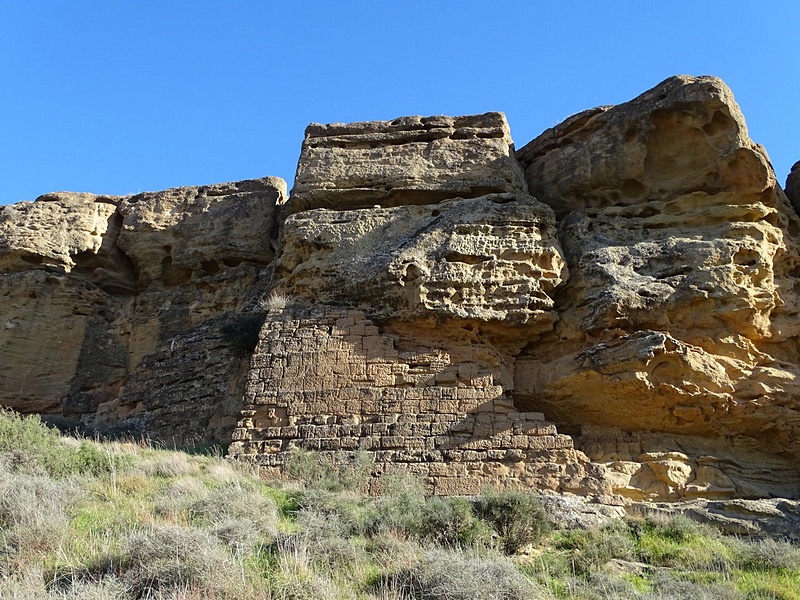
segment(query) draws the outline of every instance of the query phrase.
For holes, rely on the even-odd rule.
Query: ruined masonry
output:
[[[537,412],[519,412],[490,374],[479,372],[473,364],[452,364],[447,351],[398,352],[392,337],[386,336],[359,310],[328,310],[288,319],[275,318],[266,324],[251,368],[245,400],[248,406],[235,433],[231,453],[245,459],[252,455],[261,465],[278,466],[286,459],[286,451],[294,447],[327,452],[364,450],[374,452],[379,474],[399,468],[426,478],[435,493],[445,495],[477,494],[485,486],[497,485],[578,491],[593,485],[596,492],[602,490],[602,483],[589,481],[590,468],[585,457],[574,451],[571,437],[557,434],[556,427]]]
[[[390,121],[308,126],[293,188],[275,177],[118,197],[59,192],[0,209],[0,404],[67,426],[103,432],[144,434],[169,444],[230,443],[229,455],[275,475],[297,448],[350,458],[363,451],[374,461],[372,491],[380,491],[381,475],[406,471],[423,477],[430,492],[445,495],[475,494],[487,486],[576,494],[611,503],[800,496],[800,188],[797,164],[782,189],[763,148],[752,141],[731,91],[716,77],[675,76],[627,103],[579,112],[516,151],[503,113],[453,117],[404,117]]]

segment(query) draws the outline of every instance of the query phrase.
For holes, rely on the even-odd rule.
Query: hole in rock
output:
[[[221,266],[216,261],[212,260],[205,260],[201,262],[201,266],[204,272],[210,274],[216,274],[221,270]]]
[[[462,254],[457,252],[452,252],[447,254],[444,258],[445,261],[450,262],[457,262],[466,264],[471,265],[476,265],[491,259],[488,257],[484,257],[469,255]]]
[[[624,196],[628,198],[638,198],[643,196],[647,189],[644,184],[634,179],[628,179],[623,182],[621,189]]]
[[[162,260],[161,269],[161,276],[163,284],[168,286],[181,284],[190,281],[192,276],[192,270],[179,267],[174,265],[171,256],[167,256]]]
[[[22,255],[21,258],[24,262],[34,265],[41,265],[43,261],[43,257],[35,255]]]
[[[706,135],[710,136],[714,136],[731,128],[733,123],[732,119],[717,109],[714,114],[710,122],[706,123],[702,128]]]

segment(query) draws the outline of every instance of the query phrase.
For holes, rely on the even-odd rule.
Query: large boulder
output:
[[[409,204],[430,204],[446,198],[478,196],[496,192],[526,192],[523,175],[514,157],[514,148],[506,118],[502,113],[493,112],[463,117],[403,117],[394,120],[331,125],[310,124],[306,131],[289,206],[291,213],[320,207],[341,210],[380,206],[388,207]]]
[[[797,494],[796,443],[800,437],[800,405],[798,399],[798,298],[796,292],[799,219],[777,182],[764,149],[749,139],[743,117],[729,89],[716,77],[673,77],[628,103],[582,112],[541,135],[518,152],[531,191],[559,215],[559,236],[571,276],[555,295],[560,317],[554,329],[516,359],[515,393],[522,406],[542,411],[572,433],[600,426],[608,434],[605,442],[593,435],[590,456],[640,461],[641,448],[615,453],[629,432],[662,432],[663,452],[676,450],[682,436],[706,438],[705,446],[685,440],[684,447],[719,458],[733,484],[725,484],[732,495]],[[776,469],[784,472],[777,488],[764,481],[748,457],[754,446],[783,462]],[[678,497],[692,492],[692,482],[701,477],[694,464],[669,493]],[[619,489],[631,486],[626,476]]]

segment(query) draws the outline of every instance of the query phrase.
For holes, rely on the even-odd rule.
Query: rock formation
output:
[[[125,198],[66,193],[47,194],[32,202],[0,207],[0,356],[0,403],[23,412],[38,412],[66,426],[92,425],[101,429],[114,428],[147,434],[171,444],[229,441],[241,404],[247,362],[238,346],[236,329],[250,318],[239,316],[263,269],[274,257],[277,205],[285,200],[285,183],[276,177],[258,180],[141,194]]]
[[[368,452],[376,475],[401,470],[421,475],[435,494],[474,494],[487,485],[568,492],[615,501],[787,497],[800,496],[797,444],[800,433],[800,327],[798,317],[799,169],[795,168],[782,191],[763,148],[752,142],[730,90],[717,78],[670,77],[629,103],[580,112],[516,151],[502,113],[457,117],[405,117],[393,121],[308,126],[291,196],[275,178],[114,198],[61,193],[0,209],[0,318],[0,402],[15,408],[111,428],[133,428],[169,442],[232,440],[230,455],[278,471],[296,448],[331,453]]]

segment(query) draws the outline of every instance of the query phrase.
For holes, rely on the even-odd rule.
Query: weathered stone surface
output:
[[[132,260],[137,270],[141,288],[155,280],[165,287],[185,283],[194,277],[217,273],[245,262],[266,265],[274,257],[273,238],[277,231],[275,206],[286,201],[286,183],[276,176],[262,179],[206,186],[178,188],[136,195],[122,201],[118,209],[124,220],[119,244]]]
[[[425,345],[417,339],[385,333],[357,309],[314,309],[273,311],[265,322],[249,373],[243,413],[229,450],[232,456],[268,468],[283,464],[293,448],[331,452],[367,451],[374,457],[376,475],[399,469],[424,477],[431,492],[444,495],[477,495],[487,484],[508,488],[525,487],[605,497],[609,491],[599,470],[572,448],[571,438],[562,435],[539,413],[527,413],[516,410],[482,349],[465,346],[450,351]]]
[[[788,175],[785,187],[786,194],[796,211],[800,213],[800,160],[794,164],[789,175]]]
[[[202,322],[159,341],[156,351],[145,356],[128,378],[124,390],[101,406],[94,421],[106,428],[142,434],[177,447],[212,441],[227,442],[235,425],[239,414],[251,349],[248,345],[248,327],[251,335],[256,334],[264,315],[252,314],[239,316],[229,313]]]
[[[124,340],[118,320],[125,309],[123,300],[108,295],[102,290],[75,277],[36,269],[0,275],[0,400],[0,404],[25,412],[52,414],[75,413],[77,404],[85,404],[87,390],[93,390],[98,396],[88,404],[96,404],[100,396],[119,389],[127,368],[127,354],[124,350]]]
[[[678,504],[652,503],[637,503],[627,508],[630,514],[661,514],[668,515],[681,514],[714,527],[729,535],[763,538],[768,537],[790,540],[796,542],[800,541],[800,502],[795,500],[777,499],[764,499],[756,500],[737,499],[724,501],[712,500],[694,500]]]
[[[539,497],[548,517],[555,527],[562,529],[596,529],[604,526],[616,519],[620,519],[626,517],[626,509],[622,506],[617,506],[588,501],[583,496],[547,494]]]
[[[365,308],[371,315],[402,320],[423,316],[432,316],[520,323],[539,322],[544,330],[552,327],[553,290],[568,276],[557,238],[552,210],[527,195],[497,194],[464,200],[459,199],[432,205],[342,211],[314,210],[291,215],[284,224],[281,246],[283,250],[274,270],[278,288],[296,301]]]
[[[701,191],[710,196],[735,189],[740,194],[759,194],[776,183],[764,150],[749,140],[744,119],[728,87],[719,78],[674,76],[628,103],[591,109],[577,114],[539,136],[516,154],[524,167],[531,194],[552,205],[559,218],[574,210],[636,205],[654,200],[669,200]]]
[[[223,334],[226,323],[251,318],[241,314],[245,306],[256,304],[250,293],[260,285],[261,273],[274,257],[278,207],[286,198],[286,184],[276,177],[257,180],[169,190],[122,198],[66,193],[47,194],[36,201],[0,208],[0,404],[26,412],[47,413],[51,419],[103,428],[114,427],[134,429],[170,443],[196,441],[228,441],[240,406],[245,375],[236,370],[247,361]]]
[[[83,193],[57,192],[41,196],[35,201],[0,207],[0,273],[38,269],[49,269],[54,272],[68,273],[97,285],[114,295],[124,295],[132,292],[135,284],[131,267],[127,258],[116,245],[122,222],[117,212],[117,206],[121,201],[121,197],[99,196]]]
[[[548,131],[515,154],[505,119],[500,113],[463,117],[408,117],[389,122],[311,125],[306,132],[292,198],[284,207],[285,184],[274,178],[113,198],[63,192],[0,210],[0,402],[25,410],[141,431],[171,443],[226,441],[232,433],[231,455],[278,472],[294,447],[350,455],[364,450],[373,457],[375,476],[400,471],[422,476],[433,494],[471,495],[488,485],[576,494],[616,504],[600,511],[562,505],[567,520],[601,522],[633,502],[711,499],[697,514],[751,511],[759,521],[791,520],[797,507],[728,503],[730,499],[800,495],[800,253],[797,166],[781,190],[763,148],[752,142],[730,90],[717,78],[673,77],[624,105],[586,110]],[[752,532],[726,513],[723,526]]]
[[[673,77],[627,104],[585,111],[543,134],[519,152],[531,191],[559,215],[559,234],[571,277],[555,294],[559,320],[552,331],[527,348],[516,360],[515,388],[519,405],[541,411],[572,433],[594,425],[630,432],[661,432],[663,448],[651,448],[657,454],[671,452],[671,442],[690,435],[694,454],[678,461],[648,461],[636,456],[614,465],[616,492],[635,497],[679,498],[705,494],[761,496],[798,493],[796,441],[800,438],[800,405],[798,401],[797,330],[798,218],[776,181],[764,149],[749,140],[744,121],[728,87],[716,78]],[[795,468],[775,487],[746,458],[755,444],[784,475],[793,462]],[[704,454],[720,458],[714,471],[695,462]]]
[[[509,127],[503,114],[495,112],[463,117],[404,117],[390,121],[322,125],[314,123],[307,128],[289,205],[290,212],[295,212],[317,208],[354,209],[378,205],[386,207],[410,204],[430,204],[445,198],[478,196],[496,192],[527,193],[522,173],[515,159]]]
[[[0,271],[5,272],[24,270],[39,266],[50,266],[67,273],[76,266],[76,259],[83,253],[97,254],[101,250],[112,217],[115,213],[118,199],[94,196],[89,194],[56,193],[40,197],[34,202],[25,202],[14,205],[0,207]]]

